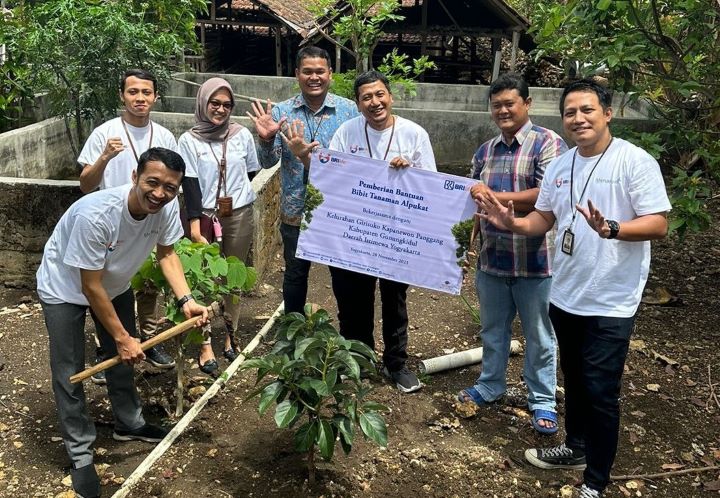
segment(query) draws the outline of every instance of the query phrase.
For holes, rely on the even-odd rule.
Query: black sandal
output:
[[[200,355],[198,354],[197,362],[200,370],[204,373],[211,376],[216,377],[219,366],[215,358],[209,360],[203,365],[200,360]]]
[[[239,346],[234,335],[234,332],[231,331],[231,328],[227,327],[227,334],[230,339],[230,348],[223,351],[223,355],[229,362],[233,362],[238,356],[239,350]],[[226,320],[226,326],[229,324]]]

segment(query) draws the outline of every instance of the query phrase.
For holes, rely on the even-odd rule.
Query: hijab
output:
[[[190,133],[197,138],[206,142],[219,142],[230,138],[236,134],[242,129],[241,125],[229,122],[231,114],[229,111],[227,118],[223,124],[217,125],[212,122],[208,114],[208,102],[215,93],[222,89],[226,89],[230,95],[231,103],[235,104],[232,88],[226,80],[217,77],[213,77],[204,82],[198,91],[196,100],[195,117],[195,125],[191,128]]]

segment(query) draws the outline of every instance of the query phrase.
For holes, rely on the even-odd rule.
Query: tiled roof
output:
[[[307,7],[311,0],[232,0],[232,10],[245,10],[250,9],[254,6],[262,8],[275,17],[278,17],[303,35],[313,26],[314,17]]]

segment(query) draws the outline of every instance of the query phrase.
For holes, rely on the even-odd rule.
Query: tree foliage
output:
[[[195,48],[197,44],[194,32],[195,14],[207,7],[203,0],[39,0],[35,2],[20,2],[12,10],[12,22],[4,22],[2,35],[14,41],[9,53],[13,62],[29,69],[17,83],[37,93],[47,91],[51,113],[65,118],[69,127],[71,121],[77,133],[75,148],[86,140],[85,123],[99,121],[115,114],[119,104],[118,95],[118,79],[126,69],[140,67],[152,71],[164,85],[168,79],[173,66],[177,66],[185,50]]]
[[[405,18],[395,12],[400,8],[400,3],[395,0],[347,0],[343,2],[337,2],[337,0],[314,0],[309,7],[314,14],[319,17],[323,16],[328,19],[332,20],[332,35],[336,38],[330,38],[333,42],[342,47],[354,57],[356,64],[355,69],[361,73],[371,68],[372,55],[382,31],[383,25],[390,21],[398,21]],[[350,42],[350,48],[345,47],[346,42]],[[321,30],[324,35],[329,38],[328,34]]]
[[[312,312],[312,305],[306,305],[305,314],[289,313],[281,318],[273,349],[263,356],[248,360],[242,364],[241,369],[257,369],[257,387],[248,398],[259,397],[258,411],[262,415],[275,403],[274,421],[279,428],[295,428],[294,443],[296,451],[308,454],[308,465],[311,484],[314,480],[314,454],[318,449],[325,460],[331,460],[338,440],[344,452],[349,454],[356,439],[358,425],[363,436],[383,447],[387,446],[387,427],[380,412],[388,410],[385,406],[365,399],[372,388],[361,383],[361,370],[373,370],[377,358],[375,352],[362,342],[344,339],[332,325],[328,313],[322,309]]]
[[[649,104],[663,127],[656,133],[664,149],[663,163],[676,171],[671,193],[674,204],[672,227],[682,235],[688,230],[697,231],[710,226],[703,196],[708,193],[707,180],[720,181],[720,29],[720,3],[715,0],[568,0],[566,3],[538,1],[532,13],[535,39],[540,46],[534,55],[539,57],[550,55],[567,60],[576,60],[594,67],[607,66],[611,86]]]

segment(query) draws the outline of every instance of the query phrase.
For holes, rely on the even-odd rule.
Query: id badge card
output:
[[[569,227],[564,231],[562,239],[561,248],[562,252],[570,256],[572,255],[574,246],[574,234]]]

